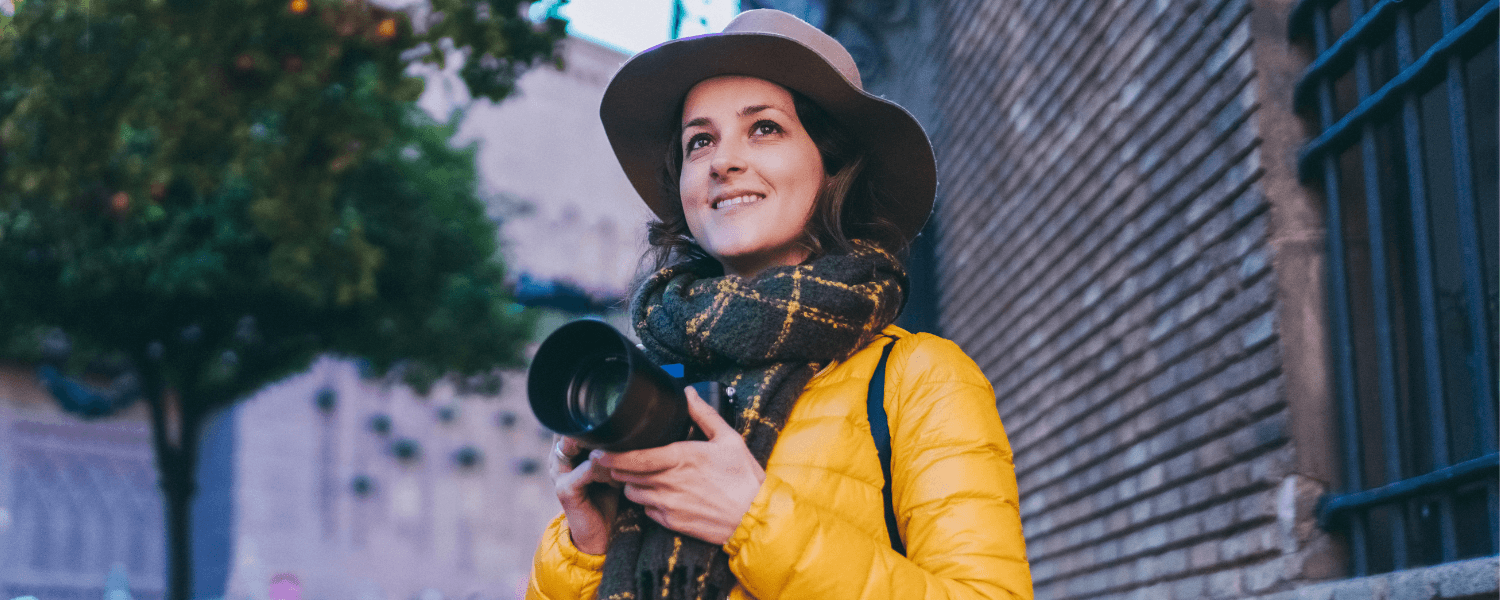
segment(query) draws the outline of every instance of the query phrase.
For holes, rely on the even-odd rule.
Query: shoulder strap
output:
[[[885,521],[892,549],[905,556],[905,548],[900,536],[893,505],[893,484],[891,460],[891,442],[887,416],[884,406],[884,389],[886,365],[897,338],[891,335],[892,341],[884,347],[881,357],[870,383],[867,399],[868,418],[884,476],[883,496]]]

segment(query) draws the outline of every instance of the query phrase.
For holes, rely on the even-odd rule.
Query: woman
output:
[[[896,253],[919,231],[932,206],[936,180],[931,148],[918,122],[898,106],[863,92],[852,58],[834,39],[786,13],[759,9],[741,14],[723,32],[666,43],[635,56],[614,76],[600,112],[615,153],[640,195],[660,218],[649,231],[659,270],[642,283],[631,304],[636,330],[653,360],[687,365],[696,375],[725,384],[737,410],[729,423],[689,391],[690,413],[708,439],[625,453],[585,452],[571,438],[559,440],[551,466],[564,512],[546,531],[537,553],[527,598],[825,598],[1031,598],[1010,450],[985,376],[953,343],[927,334],[911,334],[891,325],[905,299],[907,282]],[[889,478],[876,446],[882,414],[889,430]]]

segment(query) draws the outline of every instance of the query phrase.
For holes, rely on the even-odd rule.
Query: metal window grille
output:
[[[1346,534],[1355,577],[1497,553],[1496,357],[1497,189],[1497,0],[1302,0],[1292,9],[1291,37],[1310,41],[1318,54],[1294,89],[1296,106],[1317,123],[1319,132],[1298,157],[1301,180],[1324,191],[1328,235],[1330,327],[1342,438],[1343,492],[1326,496],[1318,509],[1323,527]]]

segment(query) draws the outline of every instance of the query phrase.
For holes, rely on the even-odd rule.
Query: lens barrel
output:
[[[611,451],[622,451],[661,446],[687,438],[692,422],[687,410],[686,397],[678,380],[656,365],[625,336],[607,324],[594,320],[580,320],[566,324],[547,337],[538,349],[528,373],[528,395],[533,412],[542,424],[556,433],[577,439],[586,446]]]

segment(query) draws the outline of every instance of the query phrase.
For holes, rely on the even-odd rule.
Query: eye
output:
[[[706,133],[700,133],[689,138],[684,147],[684,151],[689,154],[708,145],[712,142],[712,137]]]
[[[752,134],[759,135],[772,135],[783,132],[781,126],[773,121],[767,120],[762,120],[755,123],[752,128]]]

